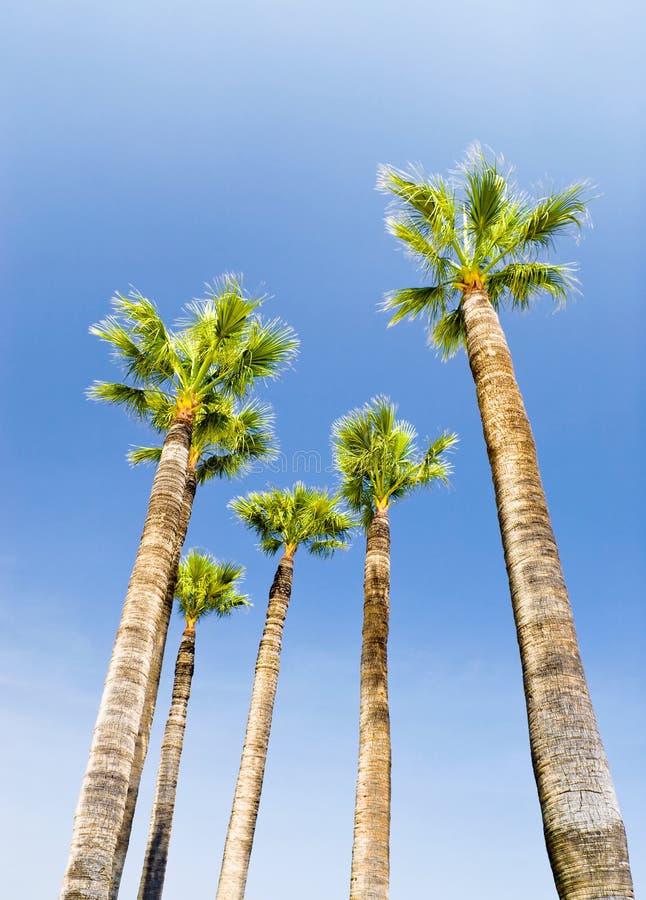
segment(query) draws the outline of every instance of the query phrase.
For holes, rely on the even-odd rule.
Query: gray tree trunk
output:
[[[97,719],[88,763],[75,816],[69,859],[60,894],[60,900],[107,900],[113,873],[115,851],[123,819],[136,749],[137,739],[141,729],[147,690],[156,643],[164,629],[164,603],[173,563],[185,486],[191,435],[191,422],[181,420],[172,425],[165,440],[161,458],[153,483],[145,525],[128,588]]]
[[[195,629],[188,625],[183,634],[177,656],[171,705],[162,743],[160,762],[145,858],[137,900],[161,900],[164,883],[181,757],[194,667],[195,649]]]
[[[197,485],[195,469],[189,464],[180,518],[180,524],[172,568],[172,573],[164,601],[163,620],[165,624],[156,638],[141,727],[137,739],[130,783],[128,790],[125,812],[118,839],[109,896],[109,900],[114,900],[118,897],[122,875],[130,839],[138,794],[151,731],[163,662],[167,631],[172,611],[179,563],[189,524]]]
[[[475,290],[466,294],[463,303],[469,363],[473,374],[491,468],[522,665],[532,759],[542,813],[547,848],[560,900],[623,900],[634,897],[624,828],[603,746],[599,734],[580,657],[572,613],[540,476],[534,441],[502,328],[485,291]]]
[[[389,521],[386,512],[378,512],[373,518],[367,533],[364,579],[364,612],[360,680],[360,714],[358,774],[356,794],[351,874],[350,900],[387,900],[389,893],[389,852],[391,785],[391,749],[388,692],[387,646],[389,625],[390,543]]]
[[[270,592],[265,625],[258,653],[251,701],[242,755],[225,845],[216,900],[243,900],[262,787],[280,664],[283,626],[292,590],[293,560],[284,555],[279,563]]]

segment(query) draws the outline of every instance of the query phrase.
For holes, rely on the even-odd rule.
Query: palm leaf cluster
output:
[[[273,555],[283,546],[291,553],[302,544],[312,555],[329,556],[337,549],[347,546],[347,538],[354,523],[351,517],[339,509],[337,498],[330,495],[328,491],[309,488],[302,482],[298,482],[290,489],[274,489],[264,492],[253,492],[245,497],[234,498],[229,505],[247,527],[255,531],[259,537],[259,546],[266,554]]]
[[[241,414],[230,405],[232,400],[243,398],[258,378],[274,377],[293,357],[298,345],[293,330],[278,320],[265,320],[256,312],[263,300],[247,296],[238,277],[227,275],[209,287],[205,298],[188,304],[176,330],[166,329],[154,303],[136,291],[127,296],[118,293],[113,300],[114,313],[90,329],[91,333],[112,344],[115,357],[127,377],[124,382],[95,382],[88,393],[91,398],[121,405],[137,417],[148,420],[157,432],[166,432],[179,414],[189,415],[196,431],[206,444],[219,442],[210,439],[222,432],[223,417]],[[253,413],[246,410],[237,424]]]
[[[512,172],[501,159],[489,156],[475,144],[452,177],[427,176],[417,167],[401,170],[388,166],[381,167],[378,178],[379,188],[394,196],[386,226],[417,262],[431,283],[425,286],[400,289],[387,294],[384,307],[393,312],[391,325],[404,318],[426,317],[432,342],[447,359],[465,343],[462,303],[465,292],[476,288],[486,290],[494,309],[506,304],[524,310],[536,295],[544,293],[561,302],[576,285],[574,265],[549,263],[545,255],[553,246],[556,237],[571,229],[579,230],[586,219],[586,205],[589,186],[586,181],[535,199],[517,188]]]
[[[362,407],[354,410],[338,420],[333,427],[333,444],[336,467],[341,477],[341,495],[353,511],[360,513],[362,524],[367,528],[378,509],[387,509],[392,502],[405,496],[420,487],[429,486],[436,479],[446,483],[451,467],[444,454],[457,440],[456,435],[445,432],[421,451],[416,442],[417,434],[411,423],[396,418],[397,407],[386,397],[378,396]]]
[[[220,562],[209,554],[200,553],[193,548],[179,566],[175,594],[179,604],[179,609],[189,623],[194,623],[206,614],[214,613],[219,617],[230,615],[234,609],[250,605],[248,596],[238,593],[237,585],[243,574],[244,568],[231,562]]]
[[[213,410],[208,416],[200,417],[193,429],[190,460],[196,471],[197,483],[201,484],[212,478],[231,478],[246,472],[255,460],[272,458],[276,453],[273,430],[273,413],[270,407],[254,399],[241,404],[228,397],[219,397],[219,412]],[[129,452],[128,459],[134,465],[141,463],[158,463],[161,456],[161,447],[137,447]]]

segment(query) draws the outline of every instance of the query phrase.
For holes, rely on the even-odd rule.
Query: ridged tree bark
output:
[[[634,897],[624,827],[589,694],[579,652],[573,618],[539,472],[533,435],[516,380],[508,347],[496,313],[483,289],[466,292],[463,304],[469,362],[474,380],[492,474],[521,658],[533,767],[538,789],[548,852],[560,900],[623,900]]]
[[[163,617],[164,624],[156,638],[147,690],[142,723],[137,739],[130,783],[127,796],[125,812],[117,844],[113,873],[110,887],[109,900],[115,900],[118,896],[129,843],[144,763],[147,752],[158,692],[168,629],[172,611],[178,568],[190,520],[197,485],[195,469],[189,464],[184,495],[181,510],[179,530],[171,572],[172,572],[164,602]]]
[[[195,629],[188,624],[183,634],[177,656],[171,704],[163,738],[157,782],[144,863],[137,900],[161,900],[164,883],[181,757],[194,667],[195,649]]]
[[[59,900],[107,900],[113,873],[115,851],[125,810],[137,743],[142,724],[147,689],[156,645],[164,628],[164,605],[173,564],[185,487],[191,436],[190,417],[175,421],[168,433],[153,484],[142,536],[128,588],[97,719],[87,767],[75,815],[70,854]]]
[[[387,512],[381,511],[374,516],[367,533],[364,579],[364,611],[360,681],[360,719],[358,777],[356,791],[351,876],[350,900],[387,900],[389,893],[389,851],[391,784],[391,753],[388,686],[387,648],[389,625],[390,544],[390,530]]]
[[[243,900],[262,787],[280,664],[283,626],[292,590],[293,572],[293,559],[285,554],[280,561],[270,591],[265,625],[259,648],[244,744],[225,845],[217,893],[217,900]]]

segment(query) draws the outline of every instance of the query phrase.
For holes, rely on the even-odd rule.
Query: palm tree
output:
[[[166,592],[165,607],[169,616],[175,593],[175,582],[182,549],[188,528],[197,486],[215,478],[232,478],[245,472],[253,461],[271,458],[274,452],[273,419],[269,408],[255,401],[245,402],[241,407],[231,398],[222,397],[220,415],[197,423],[193,430],[188,463],[187,476],[171,578]],[[116,900],[119,893],[121,879],[128,849],[140,783],[149,739],[162,668],[165,640],[165,634],[157,637],[151,672],[148,683],[143,717],[135,748],[135,754],[124,814],[115,853],[109,900]],[[141,463],[159,463],[162,447],[137,447],[129,453],[129,460],[134,465]]]
[[[446,432],[420,453],[416,445],[416,433],[411,423],[396,419],[396,406],[384,397],[378,397],[338,420],[333,427],[334,463],[341,476],[341,495],[351,509],[359,513],[366,533],[366,554],[364,574],[364,611],[360,679],[360,723],[358,773],[355,808],[350,900],[387,900],[389,889],[389,844],[391,789],[391,751],[388,694],[387,646],[389,625],[390,529],[388,510],[392,503],[437,480],[447,482],[449,467],[444,454],[458,438]]]
[[[430,280],[429,286],[397,290],[388,295],[385,306],[394,312],[392,321],[425,315],[431,330],[431,340],[446,359],[464,345],[474,380],[493,480],[522,664],[532,759],[541,807],[547,847],[559,896],[571,900],[633,897],[625,832],[580,659],[573,618],[539,471],[534,440],[513,367],[510,353],[497,313],[505,305],[524,310],[542,292],[562,302],[575,282],[573,266],[548,262],[547,255],[557,237],[585,223],[587,184],[577,184],[534,200],[519,191],[500,160],[491,159],[475,146],[453,180],[382,168],[379,185],[396,196],[393,213],[387,220],[388,228],[420,263]]]
[[[337,549],[346,546],[346,540],[353,523],[351,518],[339,509],[337,501],[324,490],[311,489],[299,482],[291,489],[254,493],[232,500],[230,506],[247,526],[260,536],[259,547],[270,556],[283,549],[270,591],[265,625],[259,648],[244,744],[226,840],[217,894],[218,900],[243,900],[250,856],[261,793],[279,670],[283,626],[291,595],[294,554],[300,545],[314,555],[329,556]]]
[[[258,377],[273,376],[295,351],[296,341],[291,330],[278,322],[264,322],[256,312],[260,302],[246,296],[237,280],[227,275],[204,300],[186,306],[186,319],[176,331],[167,330],[153,303],[138,293],[114,298],[115,314],[89,329],[112,346],[126,373],[126,383],[96,383],[90,390],[91,397],[120,405],[166,434],[152,489],[144,529],[128,588],[94,732],[90,755],[75,815],[70,854],[60,896],[69,900],[108,900],[117,843],[125,809],[137,743],[142,727],[148,681],[154,673],[154,656],[163,650],[170,612],[165,599],[174,564],[193,431],[221,415],[223,398],[242,397]]]
[[[195,625],[204,615],[214,612],[220,617],[228,615],[235,609],[249,604],[247,597],[238,593],[236,584],[244,569],[231,563],[220,563],[211,557],[192,550],[179,567],[175,592],[186,624],[177,655],[171,705],[164,734],[145,859],[137,900],[160,900],[164,883],[181,756],[195,659]]]

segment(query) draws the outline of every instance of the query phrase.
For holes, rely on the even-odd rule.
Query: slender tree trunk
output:
[[[243,900],[251,852],[261,793],[279,671],[283,627],[292,589],[293,559],[285,554],[280,560],[270,591],[265,625],[259,648],[244,744],[225,845],[216,900]]]
[[[624,827],[590,699],[578,647],[573,618],[539,472],[533,436],[515,376],[509,350],[497,316],[484,290],[473,290],[463,298],[468,357],[475,384],[491,468],[520,651],[527,708],[532,759],[540,800],[547,848],[559,896],[564,900],[617,900],[634,897]]]
[[[360,682],[360,717],[358,774],[355,809],[351,877],[350,900],[387,900],[389,893],[389,850],[391,783],[391,750],[388,693],[387,645],[389,626],[390,534],[388,515],[379,511],[373,518],[367,533],[364,579],[364,612]]]
[[[156,638],[141,727],[137,738],[131,778],[127,796],[125,812],[117,844],[113,873],[110,887],[109,900],[114,900],[118,897],[122,875],[128,849],[138,794],[151,731],[163,662],[168,626],[172,612],[178,567],[190,520],[196,489],[196,469],[189,465],[181,510],[179,531],[172,566],[172,572],[164,602],[163,617],[164,624]]]
[[[195,658],[195,629],[188,625],[183,634],[177,656],[171,705],[162,743],[161,755],[144,865],[137,900],[160,900],[164,883],[180,765]]]
[[[141,729],[147,689],[156,643],[164,629],[164,602],[173,564],[186,478],[191,434],[191,422],[183,419],[174,423],[168,433],[153,484],[144,528],[127,593],[97,719],[88,763],[75,816],[69,859],[60,894],[60,900],[107,900],[114,866],[114,856],[125,809],[138,736]]]

